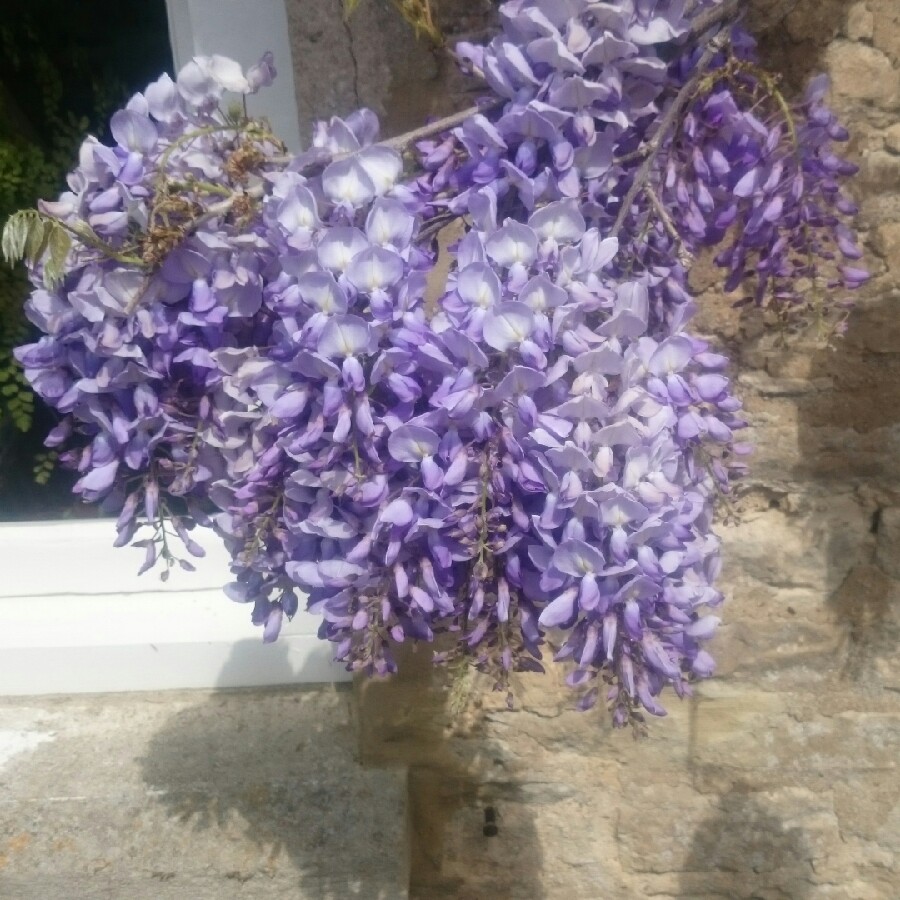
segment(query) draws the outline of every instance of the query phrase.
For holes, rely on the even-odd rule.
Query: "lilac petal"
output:
[[[625,605],[623,620],[627,631],[630,637],[634,640],[640,640],[643,633],[642,618],[639,604],[634,600],[628,600]]]
[[[398,498],[390,503],[381,513],[378,521],[398,526],[407,526],[413,521],[414,515],[412,508],[406,500]]]
[[[112,461],[93,469],[79,480],[77,487],[84,491],[99,492],[108,490],[114,482],[119,465],[119,460],[115,459]]]
[[[443,471],[429,455],[423,459],[421,463],[421,471],[423,484],[426,489],[434,492],[439,491],[443,483]]]
[[[393,188],[403,169],[402,158],[398,152],[388,147],[382,146],[373,146],[365,148],[357,153],[356,159],[373,186],[376,195],[380,196]]]
[[[278,205],[276,213],[276,220],[288,236],[298,232],[311,233],[320,223],[315,197],[309,189],[302,185],[296,185]]]
[[[522,303],[511,302],[502,304],[498,307],[495,312],[486,318],[483,329],[484,340],[490,346],[502,352],[513,346],[517,345],[529,337],[534,327],[534,315],[530,308]]]
[[[452,329],[441,334],[444,345],[453,355],[462,360],[471,368],[476,370],[486,368],[489,363],[488,358],[477,344],[460,331]]]
[[[556,415],[565,418],[583,421],[595,419],[603,420],[609,416],[610,412],[604,401],[587,394],[583,394],[565,402],[551,411]]]
[[[500,282],[496,274],[491,267],[484,263],[475,262],[465,267],[457,276],[456,291],[460,298],[467,303],[485,309],[499,304],[502,292]]]
[[[475,140],[484,146],[504,150],[508,146],[494,125],[483,114],[476,114],[470,118],[463,124],[462,129],[464,136]]]
[[[694,384],[701,399],[708,402],[713,402],[727,393],[729,381],[726,377],[715,374],[708,374],[696,377]]]
[[[528,225],[543,240],[551,239],[561,243],[577,243],[585,233],[586,227],[585,220],[575,200],[563,200],[550,203],[538,210],[530,217]]]
[[[594,547],[582,541],[570,540],[562,543],[554,552],[551,565],[560,572],[579,578],[588,574],[601,574],[604,566],[604,559],[601,553]]]
[[[168,74],[163,74],[157,81],[149,85],[143,92],[146,100],[149,113],[158,121],[167,123],[173,121],[179,114],[179,97],[174,83]]]
[[[624,496],[621,496],[601,504],[601,521],[605,524],[619,527],[637,519],[642,520],[648,516],[648,509],[641,504]]]
[[[421,426],[413,425],[405,425],[395,430],[388,440],[388,449],[391,456],[397,461],[415,464],[420,463],[424,458],[433,456],[436,452],[440,443],[440,437],[432,430]]]
[[[373,205],[366,221],[366,234],[373,243],[382,246],[390,245],[399,250],[406,248],[411,242],[415,226],[415,218],[399,201],[387,198],[379,198]]]
[[[563,109],[580,109],[592,107],[595,102],[604,102],[612,96],[612,90],[608,85],[579,76],[574,76],[558,82],[550,89],[550,99],[554,105]]]
[[[661,343],[650,359],[648,366],[649,371],[654,375],[664,376],[681,371],[691,360],[695,352],[695,345],[688,337],[681,335],[676,335]]]
[[[412,599],[419,608],[426,612],[433,612],[435,607],[434,600],[429,593],[420,587],[411,585],[409,591]]]
[[[349,356],[342,362],[342,376],[345,389],[355,391],[359,394],[365,390],[365,373],[359,360],[354,356]]]
[[[489,185],[471,194],[468,204],[469,212],[478,231],[491,232],[497,229],[497,194],[493,187]],[[457,247],[457,258],[460,269],[472,262],[484,262],[484,249],[480,239],[476,232],[470,231]],[[497,137],[503,142],[498,132]],[[468,130],[466,125],[463,130]]]
[[[527,47],[528,55],[532,60],[549,64],[555,70],[576,73],[584,72],[584,67],[579,59],[568,49],[563,41],[558,36],[539,38],[530,42]]]
[[[651,578],[647,578],[640,574],[637,578],[632,578],[624,587],[620,588],[615,597],[615,603],[626,603],[630,600],[651,600],[659,594],[659,585]]]
[[[589,471],[593,470],[593,464],[589,456],[581,449],[571,443],[567,443],[561,448],[553,448],[547,451],[547,459],[559,470],[582,471]]]
[[[506,579],[502,577],[498,579],[497,588],[497,604],[496,608],[498,621],[502,623],[507,622],[509,618],[510,596],[510,592],[508,583]]]
[[[708,615],[702,617],[691,624],[685,627],[684,632],[688,636],[698,640],[705,640],[710,638],[714,634],[720,623],[721,619],[715,616]]]
[[[666,715],[666,711],[651,692],[648,679],[646,674],[642,674],[637,681],[637,694],[644,708],[653,715],[662,717]]]
[[[680,676],[680,670],[656,636],[652,632],[646,631],[641,640],[641,644],[646,662],[654,669],[671,678]]]
[[[283,619],[283,610],[281,606],[276,603],[273,607],[265,621],[263,636],[264,643],[271,643],[276,640],[281,630]]]
[[[641,434],[631,422],[622,422],[603,427],[594,433],[596,444],[608,446],[633,446],[641,442]]]
[[[291,370],[310,378],[321,378],[334,379],[340,376],[340,370],[335,364],[324,358],[308,351],[302,351],[295,356],[291,364]]]
[[[110,127],[112,135],[118,145],[133,152],[147,154],[155,149],[158,139],[157,128],[148,117],[129,110],[120,110],[112,116]]]
[[[344,292],[330,272],[308,272],[298,277],[296,283],[301,299],[319,311],[330,315],[346,313],[348,306],[347,298]]]
[[[575,605],[577,594],[577,589],[569,588],[545,607],[538,620],[541,625],[547,628],[557,627],[571,621],[575,615]]]
[[[290,577],[306,588],[319,588],[323,587],[342,588],[350,585],[366,570],[359,566],[342,560],[333,559],[317,563],[311,562],[287,562],[285,569]]]
[[[536,312],[542,312],[562,305],[568,302],[569,297],[566,291],[556,285],[545,275],[541,274],[529,280],[524,287],[519,295],[519,301],[525,304]]]
[[[211,78],[225,90],[237,93],[249,93],[250,87],[239,63],[227,57],[219,55],[214,55],[204,59],[206,69]]]
[[[600,239],[600,235],[598,229],[591,229],[585,233],[580,245],[581,261],[577,270],[581,273],[597,273],[609,264],[617,255],[619,248],[619,242],[617,238]]]
[[[328,165],[322,175],[322,187],[329,200],[336,204],[346,204],[355,208],[361,207],[375,198],[377,190],[366,169],[356,157],[349,158],[336,160]]]
[[[544,374],[534,369],[522,366],[514,366],[508,374],[504,376],[500,383],[494,390],[492,395],[495,400],[502,400],[532,393],[545,385],[547,380]]]
[[[851,289],[855,289],[868,281],[871,277],[871,273],[866,270],[856,267],[844,266],[840,266],[839,270],[847,287]]]
[[[592,575],[587,575],[582,579],[579,591],[579,606],[586,611],[591,611],[597,608],[600,602],[601,596],[596,577]]]
[[[618,628],[618,616],[611,612],[604,616],[603,625],[603,645],[606,658],[609,662],[612,660],[616,643]]]
[[[622,356],[609,348],[605,347],[582,354],[575,358],[574,365],[576,371],[580,373],[590,372],[592,374],[621,374],[624,362]]]
[[[334,316],[327,322],[320,335],[317,348],[319,353],[326,357],[347,357],[369,351],[372,343],[372,335],[369,324],[362,318],[350,315]]]
[[[371,247],[358,254],[351,263],[347,271],[347,278],[356,289],[363,293],[371,293],[391,287],[399,281],[404,271],[403,259],[396,253],[382,247]]]
[[[341,273],[345,271],[354,257],[368,247],[369,243],[363,232],[356,228],[347,227],[330,228],[319,244],[317,250],[318,261],[325,268],[337,273]]]
[[[714,659],[707,651],[699,650],[691,665],[692,672],[701,677],[709,677],[715,672],[716,666]]]
[[[754,194],[759,184],[759,170],[754,168],[745,173],[734,187],[734,195],[743,198],[747,198]]]
[[[508,268],[516,264],[528,265],[534,260],[537,250],[537,237],[532,229],[521,223],[510,221],[495,232],[486,242],[486,250],[489,256],[500,265]]]
[[[252,66],[248,69],[246,77],[248,84],[250,93],[256,93],[260,88],[270,86],[278,73],[274,65],[274,58],[271,52],[267,50],[256,64]]]
[[[622,39],[607,30],[605,33],[600,32],[600,37],[587,49],[582,57],[582,63],[586,66],[603,66],[615,61],[636,55],[638,51],[634,43]],[[616,11],[622,13],[621,9]]]
[[[646,285],[634,282],[629,282],[618,287],[617,291],[615,308],[617,312],[627,312],[637,317],[646,323],[648,318],[649,310],[649,294]]]

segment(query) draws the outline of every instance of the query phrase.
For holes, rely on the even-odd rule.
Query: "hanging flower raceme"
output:
[[[274,256],[260,232],[258,205],[266,189],[262,175],[281,146],[262,123],[227,120],[216,107],[225,89],[249,92],[269,82],[274,71],[266,58],[245,77],[234,62],[216,56],[188,63],[175,83],[165,75],[112,117],[113,147],[89,138],[81,147],[79,167],[69,177],[70,191],[41,207],[48,229],[74,237],[61,274],[51,281],[41,265],[34,272],[37,287],[25,309],[30,320],[46,335],[35,344],[20,348],[16,353],[37,393],[65,416],[47,440],[51,446],[67,441],[69,448],[62,458],[81,473],[74,491],[119,512],[119,544],[133,539],[141,516],[154,526],[154,535],[137,542],[146,547],[148,568],[161,552],[170,564],[169,523],[195,556],[203,551],[186,535],[186,527],[203,518],[203,507],[193,501],[221,471],[222,458],[201,436],[214,420],[213,400],[222,376],[213,356],[220,349],[264,342],[270,326],[261,305],[265,273]]]
[[[46,336],[17,352],[33,385],[64,418],[48,439],[81,474],[75,491],[119,514],[119,544],[138,538],[151,567],[160,553],[170,564],[172,531],[197,553],[187,529],[197,521],[215,527],[233,558],[229,596],[252,606],[251,619],[271,642],[304,599],[347,668],[370,675],[394,672],[393,644],[442,640],[435,662],[468,662],[508,691],[511,672],[543,670],[548,649],[567,666],[582,709],[605,701],[617,726],[664,714],[661,696],[667,685],[681,696],[715,668],[705,645],[717,627],[719,544],[712,530],[715,501],[741,472],[740,405],[731,392],[726,359],[689,331],[695,307],[686,283],[694,255],[713,246],[734,290],[751,278],[754,301],[780,314],[813,306],[828,321],[865,277],[840,180],[852,171],[830,148],[847,136],[824,105],[824,84],[817,80],[802,103],[790,105],[756,61],[752,40],[734,24],[734,0],[652,1],[512,0],[500,6],[501,33],[485,47],[461,45],[457,56],[492,92],[461,124],[434,127],[414,148],[413,172],[401,138],[379,143],[377,118],[366,110],[315,125],[311,146],[292,157],[262,122],[219,109],[226,93],[250,94],[274,77],[269,57],[247,72],[221,56],[193,60],[173,81],[164,76],[114,116],[111,148],[88,139],[64,197],[6,229],[5,251],[32,259],[35,284],[28,316]],[[463,223],[462,238],[438,261],[432,238],[447,223]]]

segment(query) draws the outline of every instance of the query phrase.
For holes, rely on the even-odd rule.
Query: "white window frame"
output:
[[[114,548],[115,529],[113,520],[104,519],[0,524],[0,695],[112,692],[196,688],[231,688],[292,683],[342,681],[350,677],[332,658],[332,645],[316,637],[320,619],[302,611],[284,626],[277,642],[264,645],[261,630],[250,623],[251,607],[230,601],[221,588],[231,579],[226,550],[212,532],[197,528],[193,534],[206,551],[206,557],[191,560],[196,566],[195,573],[173,568],[167,582],[161,582],[158,569],[137,576],[144,552],[136,548]]]
[[[283,0],[166,0],[171,44],[176,71],[197,55],[223,55],[237,60],[245,69],[257,62],[266,50],[273,53],[277,74],[274,84],[247,99],[251,115],[268,117],[275,133],[293,150],[300,149],[300,134],[287,15]]]

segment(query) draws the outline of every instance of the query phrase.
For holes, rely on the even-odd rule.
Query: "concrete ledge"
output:
[[[404,900],[408,894],[406,770],[373,771],[358,763],[351,692],[343,685],[221,692],[202,691],[0,699],[0,898],[7,900]]]
[[[317,638],[318,618],[299,612],[275,644],[263,645],[260,630],[250,623],[250,607],[229,601],[221,589],[230,580],[227,555],[213,534],[196,534],[208,556],[195,560],[197,572],[173,571],[165,584],[154,571],[136,576],[143,555],[139,549],[112,547],[115,534],[111,520],[0,524],[0,695],[21,695],[198,688],[224,688],[348,680],[348,674],[331,660],[331,647]]]

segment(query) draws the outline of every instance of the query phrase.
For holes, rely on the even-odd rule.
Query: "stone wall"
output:
[[[361,0],[350,18],[343,15],[344,0],[286,0],[300,123],[305,136],[313,119],[344,114],[363,105],[373,109],[381,118],[385,134],[398,133],[421,124],[430,116],[445,115],[471,104],[469,95],[480,90],[477,84],[462,77],[448,55],[419,40],[394,9],[390,0]],[[433,4],[441,29],[451,43],[459,39],[474,39],[485,33],[494,5],[490,0],[444,0]]]
[[[575,714],[559,676],[522,679],[512,711],[497,696],[477,694],[463,715],[450,714],[445,690],[422,659],[413,658],[401,679],[357,686],[360,753],[369,764],[409,766],[412,896],[423,898],[705,898],[886,900],[900,896],[900,319],[900,5],[897,0],[799,0],[786,18],[776,15],[783,2],[758,3],[765,56],[794,89],[812,72],[824,69],[833,77],[833,102],[854,134],[849,152],[862,168],[856,187],[874,279],[861,296],[847,335],[833,351],[793,345],[787,351],[750,316],[739,315],[715,292],[716,273],[698,269],[694,286],[702,296],[701,329],[730,350],[758,449],[732,524],[724,525],[727,604],[716,648],[721,675],[651,726],[649,739],[635,743],[627,733],[612,733],[601,714]],[[443,67],[428,52],[376,36],[398,33],[373,0],[351,25],[350,56],[333,56],[327,113],[362,102],[399,103],[400,115],[387,121],[395,130],[422,113],[461,105],[460,94],[442,100]],[[294,0],[293,28],[314,46],[311,26],[320,0]],[[467,28],[481,27],[485,3],[469,2]],[[297,57],[298,85],[302,83],[309,57]]]

